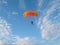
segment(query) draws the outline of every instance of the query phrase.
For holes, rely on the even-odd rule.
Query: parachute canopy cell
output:
[[[23,16],[25,17],[32,16],[38,16],[38,12],[32,11],[28,11],[24,12]]]

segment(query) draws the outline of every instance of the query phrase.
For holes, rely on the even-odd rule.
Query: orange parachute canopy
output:
[[[24,12],[23,16],[25,17],[30,16],[38,16],[38,12],[32,11],[28,11]]]

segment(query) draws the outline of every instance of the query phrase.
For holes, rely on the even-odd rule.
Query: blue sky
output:
[[[12,45],[13,42],[15,45],[24,45],[25,43],[26,45],[37,45],[38,44],[38,45],[49,45],[50,44],[50,45],[60,45],[59,41],[60,42],[60,18],[59,17],[60,17],[60,1],[59,0],[0,0],[0,20],[2,20],[2,21],[0,21],[0,23],[3,23],[3,24],[0,24],[0,27],[1,27],[1,25],[3,25],[2,28],[0,28],[0,30],[2,30],[2,31],[0,31],[1,32],[1,35],[0,36],[1,36],[1,38],[0,38],[0,43],[3,45],[6,43],[7,44],[7,42]],[[25,18],[23,17],[23,14],[25,11],[33,10],[38,12],[38,17],[27,17],[27,18]],[[31,19],[34,22],[34,25],[31,24]],[[8,27],[8,29],[5,29],[4,27]],[[4,34],[3,32],[5,31],[6,33]],[[5,25],[8,25],[8,26],[5,26]],[[2,34],[4,34],[2,37]],[[4,43],[2,43],[3,41]],[[4,24],[6,24],[4,25]],[[11,25],[9,26],[9,25]],[[12,27],[10,28],[10,27]],[[9,33],[7,34],[7,33]],[[5,21],[5,22],[4,22]],[[6,34],[6,35],[5,35]],[[6,41],[6,42],[5,42]],[[19,43],[20,42],[20,43]]]

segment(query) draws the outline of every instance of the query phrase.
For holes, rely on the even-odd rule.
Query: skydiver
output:
[[[34,24],[32,20],[31,22],[32,26]]]

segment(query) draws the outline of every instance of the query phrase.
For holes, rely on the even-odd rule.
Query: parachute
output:
[[[32,16],[38,16],[38,12],[32,11],[28,11],[24,12],[23,16],[25,17]]]
[[[34,11],[30,11],[32,10],[29,11],[25,11],[23,15],[24,17],[33,16],[37,17],[38,16],[38,12]],[[33,26],[34,23],[31,19],[31,22],[30,22]]]

